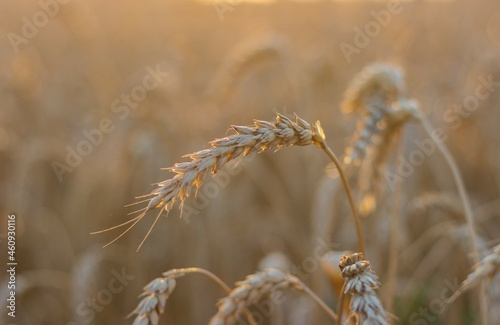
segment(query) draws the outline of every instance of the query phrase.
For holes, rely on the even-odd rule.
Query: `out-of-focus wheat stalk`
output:
[[[339,264],[341,271],[341,275],[346,279],[345,289],[344,293],[348,293],[352,295],[350,306],[351,314],[355,316],[357,320],[357,324],[364,325],[388,325],[387,318],[388,316],[374,290],[378,288],[380,283],[377,276],[373,270],[370,262],[364,259],[363,254],[359,253],[353,253],[355,254],[343,256]]]
[[[472,249],[472,258],[477,265],[480,261],[480,252],[478,246],[478,238],[470,201],[459,168],[452,155],[444,144],[436,135],[431,125],[427,119],[423,114],[419,114],[419,120],[424,129],[431,138],[435,142],[438,149],[440,151],[449,167],[455,183],[463,206],[469,233]],[[486,296],[481,281],[478,285],[478,292],[481,315],[481,324],[486,325],[487,314],[486,301]]]
[[[358,209],[362,215],[367,215],[376,209],[383,190],[381,184],[384,166],[391,152],[394,142],[400,139],[404,125],[409,122],[418,119],[418,104],[413,100],[407,99],[403,71],[398,67],[384,63],[377,63],[365,67],[359,74],[355,76],[347,89],[342,106],[343,113],[351,113],[355,112],[359,114],[357,130],[351,144],[345,151],[344,162],[348,167],[349,176],[357,180],[357,189],[360,199]],[[397,253],[399,230],[399,215],[398,210],[399,202],[393,201],[393,213],[391,224],[391,233],[389,247],[389,269],[393,278],[389,278],[387,294],[388,308],[391,308],[393,296],[394,280],[398,265]],[[356,173],[354,167],[362,167],[360,171]],[[400,193],[399,185],[395,191]]]
[[[210,84],[210,88],[206,91],[210,95],[215,95],[219,102],[223,104],[232,96],[237,87],[245,76],[256,67],[266,62],[273,61],[284,63],[286,49],[283,44],[283,40],[278,37],[268,35],[265,37],[259,38],[248,41],[248,40],[235,48],[225,60],[225,64],[221,66],[214,79]]]
[[[352,166],[364,166],[356,177],[359,181],[358,190],[361,194],[360,213],[366,214],[374,210],[377,203],[376,196],[381,194],[380,183],[383,174],[382,169],[391,151],[392,145],[403,127],[406,123],[417,119],[418,106],[416,101],[408,99],[405,94],[404,76],[402,70],[395,66],[384,63],[377,63],[368,66],[355,76],[346,91],[342,107],[344,113],[356,112],[360,115],[356,132],[350,146],[345,150],[344,163],[349,166],[349,174],[353,173]]]
[[[333,320],[337,320],[336,314],[318,297],[296,277],[290,274],[284,273],[276,269],[269,268],[261,272],[249,276],[243,281],[236,283],[237,287],[225,298],[221,300],[217,313],[210,321],[209,325],[226,325],[235,324],[240,317],[243,310],[271,295],[275,292],[283,289],[288,288],[304,291],[310,295],[328,314]]]

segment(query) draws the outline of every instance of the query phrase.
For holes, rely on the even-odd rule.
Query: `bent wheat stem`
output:
[[[325,141],[319,143],[321,148],[325,152],[335,165],[338,171],[342,181],[349,203],[354,220],[355,224],[359,247],[359,251],[365,254],[364,239],[362,232],[361,224],[354,199],[341,165],[338,159],[331,149],[328,146]]]

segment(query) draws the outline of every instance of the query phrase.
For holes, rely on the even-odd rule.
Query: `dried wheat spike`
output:
[[[468,275],[466,280],[462,283],[460,287],[453,295],[448,301],[447,303],[451,303],[464,293],[469,290],[478,285],[483,279],[487,278],[492,279],[496,274],[500,268],[500,244],[493,248],[492,253],[483,258],[480,263],[474,266],[474,271]]]
[[[357,318],[357,324],[364,325],[388,325],[387,319],[387,315],[379,299],[374,290],[378,288],[379,284],[378,278],[373,270],[369,261],[365,260],[362,253],[355,253],[351,255],[344,255],[339,263],[339,267],[341,271],[341,276],[345,278],[346,282],[344,293],[348,293],[352,295],[350,304],[351,314]]]
[[[186,155],[186,157],[192,158],[190,162],[177,163],[172,167],[167,169],[176,174],[173,178],[160,183],[159,188],[153,191],[150,195],[154,196],[149,202],[145,212],[158,208],[169,211],[177,199],[181,202],[181,208],[184,201],[190,194],[193,188],[200,189],[206,174],[210,172],[214,175],[229,161],[255,153],[260,153],[269,149],[279,149],[292,146],[304,146],[312,144],[318,144],[324,140],[324,135],[318,121],[315,125],[311,125],[297,116],[295,122],[278,113],[275,122],[254,120],[254,126],[232,126],[236,134],[210,142],[211,148]]]
[[[276,269],[269,268],[264,271],[249,276],[243,281],[236,283],[237,287],[231,292],[229,296],[221,300],[219,305],[217,314],[212,318],[209,325],[235,324],[246,308],[256,303],[276,291],[287,288],[291,288],[299,290],[303,289],[300,281],[295,277],[289,274],[286,274]]]
[[[139,297],[144,297],[134,311],[129,316],[136,314],[137,316],[132,325],[158,325],[160,316],[164,311],[166,301],[173,291],[176,285],[176,281],[174,278],[164,277],[162,278],[157,278],[144,287],[144,292]]]

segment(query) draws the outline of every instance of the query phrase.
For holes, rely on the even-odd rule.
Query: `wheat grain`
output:
[[[352,295],[350,304],[351,314],[357,318],[357,322],[362,325],[387,325],[387,314],[383,308],[381,303],[374,290],[380,285],[378,278],[371,266],[370,262],[364,259],[363,254],[359,253],[355,253],[351,255],[344,255],[339,264],[341,271],[341,275],[346,279],[345,292]]]

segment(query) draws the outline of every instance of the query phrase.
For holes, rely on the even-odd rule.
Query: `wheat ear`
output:
[[[276,269],[270,268],[249,276],[243,281],[236,283],[236,286],[227,297],[222,299],[219,304],[218,311],[210,321],[209,325],[226,325],[235,324],[237,320],[241,317],[242,311],[256,303],[278,291],[289,288],[304,291],[310,295],[328,314],[333,320],[337,320],[336,314],[304,284],[296,277],[290,274],[284,273]]]
[[[135,314],[137,315],[132,325],[158,325],[160,316],[164,312],[166,301],[172,293],[176,285],[176,279],[184,276],[188,274],[197,273],[202,274],[208,277],[223,289],[228,294],[232,291],[221,279],[214,274],[202,268],[190,267],[192,268],[173,269],[163,273],[163,277],[156,278],[144,287],[144,292],[138,297],[143,297],[143,298],[136,308],[128,317],[129,317]],[[250,325],[256,325],[256,323],[249,311],[244,308],[241,312],[245,312]]]
[[[216,174],[224,165],[235,159],[242,158],[253,153],[260,153],[269,149],[278,150],[285,147],[315,145],[322,149],[335,164],[343,181],[345,192],[348,197],[355,223],[360,250],[364,252],[364,242],[359,219],[353,198],[340,163],[335,155],[325,142],[325,134],[318,120],[315,124],[310,124],[297,116],[295,122],[285,116],[278,113],[274,122],[255,120],[253,126],[231,126],[236,134],[219,139],[210,142],[211,148],[192,153],[185,156],[192,159],[188,162],[178,163],[166,169],[176,174],[173,178],[159,183],[159,188],[140,198],[148,198],[136,203],[148,202],[147,206],[139,211],[140,215],[119,225],[100,231],[92,234],[100,233],[131,224],[128,228],[105,246],[114,242],[126,233],[134,226],[150,211],[156,209],[160,210],[151,227],[138,248],[142,246],[163,211],[169,213],[176,201],[180,201],[181,212],[185,199],[190,196],[193,189],[197,190],[202,186],[204,178],[208,173]]]
[[[185,155],[192,160],[188,162],[177,163],[172,167],[165,169],[174,173],[174,178],[158,183],[159,187],[146,196],[137,197],[144,200],[136,203],[148,202],[147,206],[136,212],[142,212],[138,216],[124,223],[101,231],[93,232],[95,234],[115,229],[131,224],[128,228],[106,246],[112,243],[129,231],[135,225],[151,210],[160,209],[155,221],[139,246],[139,249],[147,237],[163,211],[169,213],[176,201],[180,201],[181,212],[185,199],[191,195],[193,188],[197,190],[202,186],[205,176],[210,173],[215,174],[226,164],[233,160],[245,157],[253,153],[260,153],[269,149],[278,150],[282,148],[294,146],[305,146],[313,144],[321,147],[320,143],[324,143],[324,134],[319,121],[312,125],[297,116],[295,122],[278,113],[274,122],[255,120],[253,126],[231,126],[236,134],[210,141],[211,148]]]
[[[345,289],[344,293],[348,293],[352,296],[350,304],[351,314],[355,316],[357,320],[357,324],[364,325],[388,325],[387,318],[387,314],[383,308],[381,303],[374,290],[378,288],[379,284],[378,278],[371,266],[370,262],[364,259],[363,254],[359,253],[355,253],[351,255],[344,255],[339,264],[341,271],[341,275],[346,279]]]
[[[368,213],[375,209],[376,205],[375,194],[380,192],[380,185],[382,177],[382,170],[391,151],[392,145],[403,127],[408,121],[417,120],[418,105],[416,101],[406,98],[403,72],[397,67],[383,63],[378,63],[367,66],[355,77],[346,91],[345,98],[342,104],[342,110],[346,113],[356,112],[360,115],[356,131],[350,146],[346,148],[343,162],[349,166],[359,166],[364,163],[360,174],[357,178],[359,182],[359,190],[362,195],[360,206],[362,212]],[[352,173],[352,168],[348,171]]]

